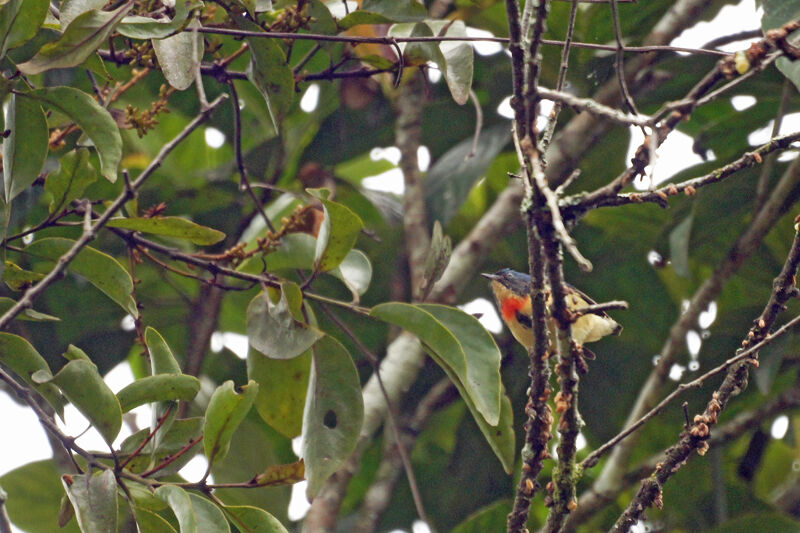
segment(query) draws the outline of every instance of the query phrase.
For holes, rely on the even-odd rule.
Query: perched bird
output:
[[[530,288],[530,275],[505,268],[493,274],[481,274],[492,282],[490,284],[504,320],[515,338],[528,349],[533,343],[531,298],[529,294]],[[599,314],[589,313],[580,316],[572,325],[572,338],[579,344],[596,341],[607,335],[620,333],[623,327],[604,312]],[[596,304],[588,296],[572,286],[568,285],[568,306],[572,311]],[[556,327],[550,319],[549,326],[552,336]],[[548,308],[552,301],[552,296],[548,293],[547,302]]]

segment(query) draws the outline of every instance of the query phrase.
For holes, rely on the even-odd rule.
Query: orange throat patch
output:
[[[507,298],[502,302],[501,311],[503,318],[507,321],[516,320],[516,313],[526,305],[525,299],[512,296]]]

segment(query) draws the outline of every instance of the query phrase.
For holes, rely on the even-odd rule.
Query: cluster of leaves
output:
[[[205,480],[211,471],[219,477],[233,437],[252,408],[277,432],[271,439],[303,437],[303,460],[238,480],[247,489],[291,483],[307,477],[310,498],[353,451],[362,423],[361,383],[349,349],[319,325],[304,290],[320,274],[340,279],[356,303],[369,287],[373,270],[367,255],[353,247],[365,224],[348,205],[332,200],[330,189],[306,189],[306,195],[286,194],[244,216],[238,235],[229,222],[223,232],[182,217],[161,215],[165,206],[139,211],[140,197],[131,201],[105,225],[114,233],[101,235],[100,247],[81,246],[67,267],[71,279],[88,281],[135,320],[138,340],[129,336],[107,356],[91,356],[71,344],[62,357],[36,351],[43,335],[61,338],[69,331],[95,355],[104,347],[86,339],[84,325],[62,311],[52,315],[28,309],[17,317],[52,327],[23,335],[0,333],[0,362],[47,402],[46,410],[62,418],[69,402],[81,412],[112,450],[112,455],[75,449],[79,474],[64,474],[60,524],[67,524],[72,516],[82,531],[107,531],[136,524],[143,531],[229,531],[229,522],[241,531],[285,531],[278,520],[259,507],[224,504]],[[150,137],[138,142],[125,131],[134,127],[141,136],[158,123],[131,124],[112,103],[146,100],[151,83],[140,97],[124,95],[148,83],[142,72],[123,66],[131,56],[136,64],[156,67],[170,87],[182,91],[198,81],[206,48],[215,44],[217,59],[235,43],[209,43],[198,30],[205,22],[226,21],[241,30],[259,32],[284,25],[293,12],[302,29],[331,35],[394,21],[390,35],[465,35],[465,24],[426,20],[418,4],[374,1],[336,21],[321,0],[281,6],[266,2],[223,4],[224,16],[198,2],[122,2],[108,10],[105,1],[65,1],[54,11],[47,1],[24,2],[11,0],[0,5],[3,68],[14,75],[0,79],[0,98],[4,101],[3,194],[4,280],[11,290],[25,290],[40,281],[76,245],[74,224],[84,228],[103,211],[103,199],[131,190],[131,180],[118,180],[119,168],[144,170],[148,150],[164,142]],[[264,288],[233,318],[250,340],[246,384],[225,380],[209,397],[199,401],[200,380],[185,373],[162,335],[147,324],[157,324],[160,285],[141,264],[144,256],[155,260],[155,272],[166,266],[133,236],[152,236],[184,253],[196,246],[243,244],[218,257],[236,273],[261,277]],[[514,447],[511,406],[500,381],[500,353],[494,341],[475,318],[453,307],[397,303],[385,303],[362,312],[415,333],[454,381],[507,472],[513,467]],[[304,78],[286,59],[319,52],[299,43],[292,49],[273,39],[247,37],[247,83],[240,86],[245,104],[256,110],[243,118],[262,123],[259,142],[243,140],[247,160],[266,143],[277,141],[288,155],[274,173],[291,174],[314,132],[332,108],[324,102],[309,121],[296,109],[295,82]],[[401,63],[419,67],[431,59],[444,73],[455,101],[465,103],[472,83],[473,47],[463,43],[450,47],[432,43],[408,46]],[[30,513],[31,503],[20,501],[12,488],[42,464],[32,464],[4,477],[12,519],[33,530],[51,530],[53,513]],[[288,226],[303,201],[319,205],[321,227],[309,232],[281,232],[279,241],[265,249],[263,242],[276,237],[262,226],[278,219]],[[199,186],[182,182],[169,165],[163,175],[199,197],[188,209],[193,216],[237,206],[235,197],[227,187],[209,199]],[[340,44],[322,50],[305,66],[308,71],[338,56],[340,64],[356,61],[399,73],[402,68],[383,56],[356,56]],[[114,395],[101,375],[127,351],[138,379]],[[126,412],[145,404],[153,406],[153,423],[114,446]],[[192,458],[201,439],[209,468],[200,484],[173,482],[175,474]],[[104,337],[117,314],[91,299],[78,305],[90,317],[110,316],[105,326],[95,319],[94,335]],[[348,178],[368,175],[383,165],[362,159],[351,162]],[[50,290],[45,307],[65,308],[76,297]],[[179,402],[193,402],[199,416],[178,418]],[[53,85],[56,72],[71,72],[71,86]],[[427,282],[433,285],[447,261],[439,257]],[[89,74],[94,92],[73,77],[83,69]],[[10,244],[36,231],[34,241],[21,249]],[[159,88],[159,110],[166,108],[171,93]],[[131,258],[130,272],[116,257],[126,249]],[[199,147],[188,142],[179,147],[184,159]],[[163,200],[158,186],[140,193]],[[193,107],[189,93],[173,107]],[[164,130],[185,120],[181,117],[165,121]],[[13,309],[14,300],[4,296],[4,310]],[[301,285],[284,277],[293,272],[300,276]],[[350,187],[339,186],[338,195],[346,198]],[[248,285],[240,280],[237,288],[247,294]],[[128,240],[121,249],[113,235]],[[247,161],[250,172],[260,163]],[[68,451],[75,442],[64,438]],[[210,92],[226,86],[209,85]]]
[[[351,454],[360,436],[364,413],[361,390],[371,353],[383,351],[398,328],[413,333],[433,359],[398,410],[409,411],[441,376],[451,379],[463,401],[438,411],[419,439],[411,457],[431,519],[441,530],[491,531],[504,529],[515,461],[514,420],[524,420],[527,361],[520,349],[502,365],[498,345],[474,317],[452,306],[397,301],[426,298],[450,259],[450,238],[457,242],[482,218],[518,166],[506,120],[488,111],[476,144],[470,91],[482,109],[494,111],[512,89],[506,54],[480,57],[467,42],[403,41],[408,37],[462,37],[470,26],[506,36],[508,25],[503,1],[456,2],[448,21],[430,19],[416,0],[363,0],[347,13],[339,13],[345,2],[262,0],[201,1],[0,0],[0,86],[3,174],[1,233],[3,240],[0,369],[11,371],[42,419],[54,421],[72,403],[113,451],[84,451],[70,436],[60,435],[73,460],[30,463],[0,478],[12,522],[28,531],[53,531],[59,518],[71,531],[285,531],[288,485],[306,477],[311,498]],[[638,205],[592,211],[573,234],[596,271],[588,276],[567,263],[567,277],[598,299],[624,298],[631,303],[623,337],[603,340],[588,377],[582,382],[584,433],[592,448],[617,433],[683,301],[705,280],[747,225],[759,171],[754,168],[689,197],[672,200],[670,211]],[[424,180],[425,205],[435,225],[423,287],[407,286],[396,196],[367,189],[362,181],[396,166],[369,156],[373,148],[393,144],[393,101],[408,78],[435,67],[446,83],[428,85],[421,138],[435,160]],[[741,113],[725,98],[700,107],[679,128],[717,160],[696,165],[671,180],[700,175],[751,149],[746,136],[774,118],[785,77],[772,68],[730,89],[729,96],[757,95],[757,104]],[[786,213],[718,299],[718,316],[702,355],[703,367],[728,358],[767,295],[793,234],[791,213]],[[748,443],[743,439],[728,448],[723,476],[736,514],[725,527],[744,526],[747,513],[760,512],[760,525],[791,522],[771,512],[771,489],[791,480],[786,465],[797,452],[796,443],[774,442],[762,458],[759,477],[743,479],[734,468]],[[711,527],[707,504],[713,492],[705,464],[694,464],[665,491],[666,509],[655,517],[677,527]],[[669,99],[682,97],[713,64],[713,58],[662,54],[658,89],[636,96],[642,112],[653,112]],[[580,160],[580,190],[602,186],[624,169],[629,133],[618,128],[596,141]],[[748,391],[742,410],[792,386],[796,367],[783,355],[795,349],[797,338],[790,336],[763,356],[757,391]],[[575,93],[588,95],[614,75],[614,57],[574,48],[569,71]],[[577,41],[614,42],[614,27],[608,5],[582,6],[573,31]],[[622,4],[621,32],[637,43],[674,2],[657,0],[645,6]],[[684,421],[678,410],[646,428],[635,458],[643,460],[673,442]],[[371,443],[341,512],[355,514],[378,467],[381,442]],[[525,270],[527,243],[517,235],[497,241],[488,263]],[[248,335],[250,346],[245,362],[228,350],[210,354],[208,339],[215,330]],[[416,517],[409,492],[398,488],[380,527],[406,526]],[[152,423],[118,443],[125,413],[140,405],[151,405]],[[115,394],[101,377],[121,361],[128,361],[137,380]],[[40,294],[35,309],[16,305],[54,269],[65,266],[69,275]],[[177,475],[201,444],[209,468],[200,482],[186,482]],[[563,38],[569,21],[569,2],[553,2],[546,38]],[[765,2],[765,28],[796,17],[797,2]],[[127,199],[88,247],[78,240],[116,198]],[[554,86],[560,65],[559,49],[544,51],[541,83]],[[212,149],[194,129],[204,120],[234,142]],[[301,109],[299,94],[317,82],[320,102],[312,112]],[[586,528],[606,527],[622,505],[614,502]],[[461,300],[487,295],[483,283],[465,288]],[[304,39],[310,35],[363,39],[357,46],[334,40]],[[645,259],[654,250],[671,265],[655,269]],[[296,33],[296,40],[258,37],[267,31]],[[289,440],[301,436],[303,462],[292,453]],[[530,527],[543,522],[546,508],[533,507]],[[156,109],[145,121],[124,109]],[[119,328],[126,314],[135,320],[133,332]],[[217,96],[231,94],[231,109],[218,105]],[[781,61],[780,70],[792,79],[792,63]],[[715,2],[703,15],[710,18],[724,2]],[[565,109],[560,125],[576,115]],[[776,176],[787,167],[777,160]]]

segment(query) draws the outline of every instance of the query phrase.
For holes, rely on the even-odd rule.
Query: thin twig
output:
[[[617,0],[610,0],[610,5],[612,13],[612,17],[617,47],[615,60],[617,76],[624,102],[632,113],[638,115],[638,111],[627,85],[625,77],[624,60],[624,47],[618,9]]]
[[[561,91],[548,89],[544,87],[539,87],[538,92],[543,99],[552,100],[558,103],[563,103],[576,108],[611,120],[619,124],[629,126],[638,126],[640,127],[653,125],[653,118],[645,115],[638,115],[634,116],[601,104],[595,100],[587,98],[581,98]]]
[[[579,0],[572,0],[570,15],[566,36],[562,50],[558,81],[556,85],[556,91],[561,92],[565,84],[568,70],[570,50],[574,33]],[[562,101],[556,101],[550,113],[539,144],[544,152],[547,149],[553,136],[559,115],[563,106]]]
[[[297,40],[309,40],[325,42],[337,42],[383,44],[392,46],[393,42],[399,43],[420,42],[494,42],[504,44],[509,43],[509,38],[502,37],[464,36],[430,36],[408,37],[370,37],[305,33],[273,32],[260,32],[218,27],[202,27],[197,30],[202,33],[229,35],[241,37],[252,37]],[[652,45],[650,46],[633,46],[624,48],[625,52],[636,53],[669,52],[684,52],[692,54],[701,54],[730,57],[731,53],[714,50],[685,47],[679,47],[663,45]],[[580,48],[609,51],[616,51],[618,46],[581,42],[573,42],[572,46]],[[541,45],[564,46],[565,42],[560,40],[540,39]]]

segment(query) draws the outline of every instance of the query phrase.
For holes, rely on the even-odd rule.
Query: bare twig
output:
[[[562,52],[558,80],[556,86],[556,91],[561,92],[565,84],[568,68],[570,51],[574,32],[579,0],[572,0],[569,22]],[[562,101],[556,101],[550,113],[539,144],[544,152],[546,150],[554,133],[558,118],[563,105]],[[545,94],[541,95],[546,98]]]
[[[621,125],[631,125],[641,127],[651,125],[653,120],[652,118],[644,115],[638,115],[634,116],[603,105],[592,99],[582,98],[571,95],[571,94],[549,89],[543,87],[539,87],[538,91],[542,98],[565,104],[590,113],[607,118]]]

